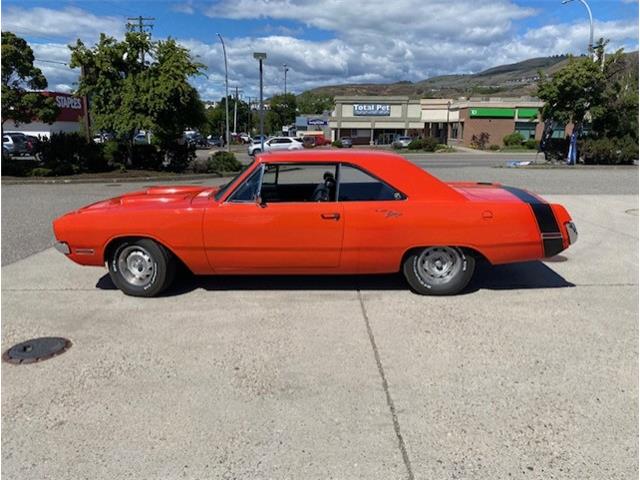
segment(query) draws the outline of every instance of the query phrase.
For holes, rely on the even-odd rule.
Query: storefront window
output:
[[[535,132],[537,123],[533,122],[516,122],[515,129],[516,132],[521,134],[524,139],[526,140],[535,138]]]

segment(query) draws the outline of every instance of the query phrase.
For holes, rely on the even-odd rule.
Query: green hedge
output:
[[[194,163],[194,172],[199,173],[215,173],[219,174],[237,172],[242,169],[242,165],[236,158],[234,153],[222,151],[218,151],[204,162]]]
[[[102,152],[102,145],[91,142],[87,142],[85,138],[77,133],[62,133],[58,134],[52,134],[49,139],[44,139],[40,145],[42,166],[50,170],[53,175],[69,175],[87,172],[103,172],[109,170],[109,166]]]
[[[340,140],[336,140],[332,142],[332,146],[336,147],[337,148],[343,148],[343,145],[341,141]]]
[[[629,136],[622,138],[604,138],[592,139],[588,138],[579,142],[578,152],[586,164],[629,164],[638,159],[638,142]]]
[[[524,137],[518,132],[514,132],[504,137],[503,140],[504,145],[508,147],[511,146],[519,146],[523,144],[524,142]]]

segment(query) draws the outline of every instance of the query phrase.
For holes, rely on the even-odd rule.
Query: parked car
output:
[[[290,150],[302,150],[304,147],[301,139],[293,137],[273,137],[264,142],[264,152]],[[248,148],[248,153],[251,157],[256,154],[261,153],[262,145],[259,141],[254,141]]]
[[[60,217],[53,222],[57,249],[79,265],[107,266],[113,283],[127,295],[148,297],[158,295],[173,282],[178,261],[196,274],[364,274],[402,272],[410,287],[419,294],[457,294],[469,283],[478,259],[494,264],[536,260],[556,255],[577,241],[577,230],[567,210],[561,204],[549,204],[539,196],[520,189],[484,182],[442,182],[400,155],[373,151],[346,152],[326,151],[277,152],[260,156],[224,187],[184,186],[151,187],[90,205]]]
[[[115,135],[111,133],[107,133],[103,132],[102,133],[98,133],[93,136],[93,142],[96,143],[102,143],[113,140],[115,139]]]
[[[2,139],[2,145],[12,157],[19,156],[25,156],[30,155],[33,149],[33,145],[24,133],[14,132],[4,132]]]
[[[208,148],[209,144],[207,140],[198,132],[190,132],[184,134],[184,139],[187,146],[195,148]]]
[[[412,138],[408,136],[397,136],[392,143],[392,147],[397,148],[407,148],[411,142]]]
[[[252,138],[246,133],[239,133],[238,136],[241,142],[245,144],[251,143],[252,142]]]
[[[340,140],[342,144],[343,148],[352,148],[353,145],[352,140],[350,137],[342,137]]]
[[[220,147],[220,148],[224,146],[224,139],[221,137],[215,137],[210,135],[207,139],[207,143],[209,147]]]
[[[149,144],[150,142],[150,138],[151,134],[147,135],[147,133],[141,132],[137,134],[136,134],[133,139],[134,144]]]

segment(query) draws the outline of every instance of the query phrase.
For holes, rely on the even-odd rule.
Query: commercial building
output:
[[[16,125],[9,117],[4,127],[4,131],[16,131],[35,136],[49,137],[53,133],[62,133],[77,132],[81,131],[82,120],[86,114],[82,98],[67,93],[51,92],[40,92],[44,95],[53,98],[60,111],[55,121],[51,124],[47,124],[36,118],[30,123]]]
[[[450,99],[411,99],[406,96],[337,96],[335,109],[329,119],[332,140],[344,137],[351,137],[354,144],[390,144],[396,135],[406,135],[414,137],[433,137],[452,145],[473,146],[480,138],[487,147],[492,144],[501,145],[505,136],[514,132],[520,132],[526,140],[532,138],[539,140],[543,132],[543,124],[539,115],[544,102],[532,97],[510,98],[493,98],[489,97]],[[554,137],[564,137],[566,128],[560,127],[554,133]]]
[[[424,124],[422,120],[420,100],[410,98],[406,96],[377,96],[357,97],[337,96],[335,99],[336,105],[329,122],[333,140],[345,137],[349,137],[353,140],[353,144],[361,144],[370,145],[391,143],[396,135],[406,135],[419,136],[423,135]]]

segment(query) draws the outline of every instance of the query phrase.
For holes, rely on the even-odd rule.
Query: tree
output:
[[[202,128],[202,133],[206,135],[224,136],[226,129],[226,123],[225,119],[226,113],[225,107],[226,103],[225,97],[222,97],[216,106],[205,110],[206,121]],[[249,104],[238,98],[237,107],[236,127],[239,132],[248,130],[249,114]],[[236,101],[234,96],[228,96],[229,106],[229,128],[232,133],[234,124],[234,110]]]
[[[294,94],[288,93],[287,94],[275,95],[269,100],[272,128],[275,130],[280,130],[282,126],[289,125],[295,122],[296,110],[296,98]]]
[[[548,79],[541,75],[538,87],[538,96],[546,102],[541,112],[543,119],[552,119],[558,122],[579,124],[583,122],[586,114],[593,107],[602,103],[605,87],[605,79],[599,65],[590,58],[570,58],[568,65],[558,72],[552,78]]]
[[[202,73],[204,66],[194,61],[188,51],[172,39],[154,42],[144,33],[129,32],[122,43],[102,33],[94,48],[88,48],[79,40],[71,47],[71,67],[84,67],[84,74],[80,80],[78,92],[91,97],[91,110],[93,122],[96,129],[115,133],[118,138],[131,146],[134,133],[138,130],[151,130],[161,146],[166,147],[175,144],[186,128],[200,127],[206,120],[203,105],[195,88],[189,84],[188,78]]]
[[[32,49],[25,40],[10,32],[2,32],[1,37],[2,73],[1,77],[2,85],[1,89],[2,97],[2,128],[9,118],[17,124],[24,123],[30,123],[35,117],[48,124],[52,124],[60,111],[52,97],[47,97],[36,91],[46,89],[48,85],[47,81],[40,69],[34,66],[34,57]]]
[[[318,94],[311,92],[305,92],[296,97],[297,109],[300,114],[321,114],[326,111],[331,111],[334,107],[334,98],[328,95]]]
[[[601,38],[594,48],[596,60],[590,57],[570,58],[568,65],[555,74],[554,78],[546,79],[542,76],[538,86],[538,96],[545,101],[542,113],[544,119],[574,124],[574,131],[580,131],[583,123],[589,122],[588,135],[582,146],[603,161],[612,162],[605,158],[622,158],[616,152],[625,150],[624,161],[634,155],[628,145],[635,145],[635,155],[637,159],[638,129],[638,72],[637,61],[633,61],[631,56],[624,54],[622,49],[605,56],[605,48],[608,42]]]

